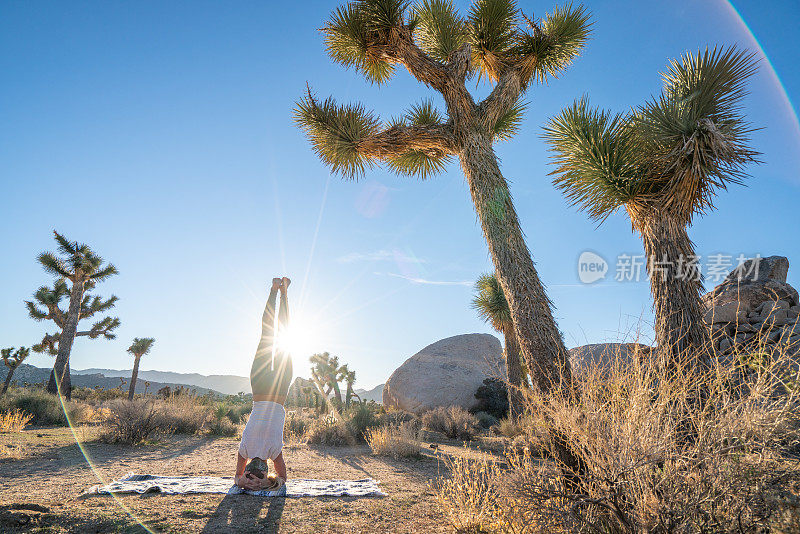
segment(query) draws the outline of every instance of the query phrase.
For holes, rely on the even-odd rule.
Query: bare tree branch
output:
[[[450,124],[444,124],[409,126],[394,126],[365,138],[359,144],[358,150],[365,157],[370,159],[387,160],[401,156],[411,151],[418,151],[432,157],[439,157],[457,153],[458,149]]]

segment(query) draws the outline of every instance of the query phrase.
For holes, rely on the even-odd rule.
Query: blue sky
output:
[[[54,327],[28,319],[22,302],[39,286],[52,281],[34,262],[38,252],[53,249],[52,229],[89,244],[118,267],[121,274],[98,288],[98,294],[121,297],[115,312],[122,320],[116,341],[78,339],[72,352],[72,367],[130,368],[126,347],[134,336],[158,339],[142,368],[188,372],[248,374],[269,282],[276,274],[292,276],[292,314],[304,331],[303,349],[333,352],[358,372],[358,386],[369,387],[384,381],[401,362],[432,341],[460,333],[491,331],[470,310],[471,282],[491,265],[459,166],[423,183],[376,168],[356,184],[331,177],[292,122],[291,111],[308,81],[319,95],[361,102],[387,119],[427,96],[436,96],[400,71],[388,85],[376,87],[327,59],[319,31],[335,2],[7,2],[0,4],[0,188],[4,222],[0,227],[0,346],[30,345]],[[735,44],[758,51],[755,41],[726,1],[677,0],[669,2],[588,1],[596,25],[584,54],[562,78],[528,91],[529,111],[520,135],[496,147],[534,257],[569,346],[631,337],[639,326],[645,339],[652,335],[648,283],[613,281],[616,256],[642,254],[641,244],[622,212],[598,227],[568,205],[550,183],[548,157],[541,138],[541,124],[575,98],[587,93],[595,105],[622,111],[660,90],[658,75],[670,57],[711,44]],[[764,163],[752,169],[748,187],[735,187],[719,196],[716,212],[696,221],[690,232],[701,255],[784,255],[800,263],[797,206],[800,195],[800,130],[785,96],[800,102],[800,78],[795,35],[800,6],[793,1],[747,2],[734,3],[769,58],[751,83],[745,111],[757,130],[752,140]],[[588,287],[577,280],[577,257],[589,249],[612,263],[608,278]],[[522,1],[521,8],[540,16],[554,4]],[[295,354],[297,374],[307,375],[306,354]],[[789,282],[800,287],[800,266],[790,267]],[[52,358],[36,355],[30,363],[51,366]],[[488,93],[488,85],[472,86],[478,98]]]

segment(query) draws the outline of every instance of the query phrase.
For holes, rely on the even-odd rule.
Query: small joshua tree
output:
[[[396,173],[424,178],[440,173],[454,156],[460,161],[500,284],[506,295],[522,353],[537,385],[545,392],[554,386],[570,384],[568,353],[553,316],[552,307],[526,244],[505,177],[501,173],[493,143],[511,138],[518,130],[525,107],[520,100],[532,83],[542,83],[561,74],[581,52],[589,34],[589,16],[582,6],[558,7],[537,22],[521,14],[514,0],[474,0],[465,18],[458,13],[451,0],[420,0],[412,6],[410,0],[355,0],[337,8],[323,28],[327,52],[333,61],[357,70],[373,83],[386,83],[399,65],[406,68],[415,79],[442,95],[447,113],[441,114],[429,100],[413,106],[404,116],[385,124],[361,105],[339,105],[331,98],[320,103],[310,92],[296,105],[296,123],[305,130],[317,155],[335,172],[353,180],[380,162]],[[476,75],[495,84],[492,92],[481,102],[476,102],[465,86]]]
[[[586,98],[578,101],[551,120],[544,133],[554,153],[554,183],[574,205],[587,212],[592,219],[602,221],[624,206],[634,228],[641,236],[648,259],[647,265],[655,311],[657,344],[663,365],[671,367],[708,363],[709,334],[703,323],[701,299],[702,281],[694,246],[686,231],[694,217],[711,210],[716,195],[730,184],[740,184],[745,177],[745,168],[757,155],[749,146],[750,128],[741,112],[741,101],[745,94],[745,82],[756,70],[754,55],[732,48],[714,49],[671,60],[668,70],[662,75],[663,87],[661,95],[627,113],[614,114],[589,108]]]
[[[339,377],[340,368],[337,356],[332,356],[327,352],[311,355],[310,359],[312,366],[311,372],[312,380],[319,390],[324,399],[328,399],[331,392],[333,392],[338,406],[342,406],[342,397],[339,385]]]
[[[121,324],[117,317],[105,317],[95,322],[88,330],[78,331],[79,321],[90,318],[113,307],[118,299],[113,295],[106,300],[88,293],[97,284],[116,274],[117,270],[112,264],[104,264],[103,259],[94,253],[88,245],[70,241],[57,232],[53,232],[58,246],[58,253],[44,252],[38,256],[38,261],[47,272],[57,277],[52,288],[41,286],[33,296],[33,300],[25,301],[30,317],[38,321],[52,320],[61,331],[45,335],[42,342],[33,346],[36,352],[46,352],[57,357],[46,390],[52,394],[62,393],[67,398],[71,398],[71,385],[69,369],[69,359],[75,338],[85,336],[94,339],[102,336],[107,339],[115,338],[114,330]],[[67,296],[69,300],[66,312],[60,308],[60,301]]]
[[[339,378],[346,383],[345,405],[349,408],[352,398],[355,397],[360,401],[360,397],[354,392],[353,387],[356,377],[356,372],[349,369],[346,363],[339,368]]]
[[[4,382],[0,396],[5,394],[10,384],[13,375],[16,370],[28,356],[30,352],[30,348],[21,347],[15,350],[12,346],[11,348],[2,349],[0,352],[3,362],[8,369],[7,375]]]
[[[134,338],[131,346],[126,350],[134,356],[134,362],[128,395],[128,399],[132,400],[134,396],[140,361],[141,357],[149,352],[155,342],[155,338]]]
[[[475,287],[475,295],[472,301],[472,306],[486,322],[490,323],[495,330],[503,334],[504,338],[504,352],[508,381],[511,386],[507,388],[508,392],[509,417],[514,420],[522,411],[523,400],[519,389],[523,384],[523,375],[518,344],[506,298],[497,278],[492,274],[484,274],[477,281]]]

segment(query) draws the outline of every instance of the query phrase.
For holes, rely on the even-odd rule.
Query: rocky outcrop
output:
[[[642,358],[649,357],[652,347],[643,344],[633,343],[600,343],[581,346],[570,349],[570,362],[572,375],[575,380],[582,380],[592,368],[598,367],[603,371],[608,371],[618,363],[622,366],[627,366],[636,358]]]
[[[704,320],[710,329],[715,350],[722,355],[757,347],[766,348],[781,344],[783,350],[787,347],[794,353],[800,348],[800,303],[797,290],[786,282],[789,265],[788,258],[778,256],[748,260],[729,274],[723,282],[702,298],[706,308]]]
[[[424,348],[397,368],[386,383],[383,390],[383,404],[388,407],[415,412],[419,412],[442,406],[458,405],[468,409],[476,403],[474,395],[484,379],[494,376],[505,377],[505,368],[501,343],[496,337],[488,334],[464,334],[440,340]]]
[[[304,393],[304,389],[309,387],[316,392],[316,388],[311,380],[308,380],[298,376],[294,380],[290,386],[288,391],[286,404],[288,405],[297,406],[304,405],[306,396]]]

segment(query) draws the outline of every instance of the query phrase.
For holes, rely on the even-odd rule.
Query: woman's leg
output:
[[[276,299],[278,291],[281,287],[281,278],[274,278],[267,303],[262,318],[262,333],[251,370],[251,389],[255,392],[257,386],[254,382],[254,378],[263,372],[266,367],[271,363],[274,341],[274,328]]]
[[[280,306],[278,314],[279,331],[288,328],[289,320],[288,295],[288,287],[292,281],[285,276],[282,280],[282,284],[280,287]]]

